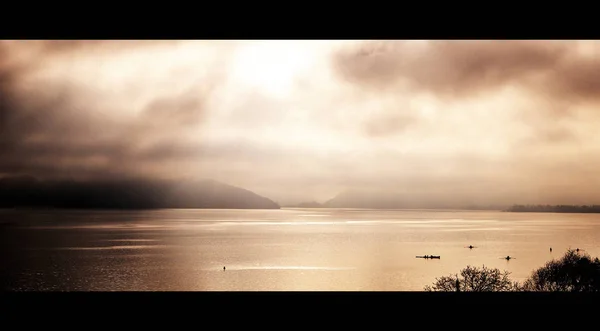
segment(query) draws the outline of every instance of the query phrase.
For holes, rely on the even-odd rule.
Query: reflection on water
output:
[[[324,267],[310,266],[247,266],[235,265],[233,266],[228,266],[226,270],[229,271],[234,270],[232,271],[239,270],[328,270],[332,271],[333,270],[351,270],[355,268]],[[206,269],[209,270],[215,270],[214,269]]]
[[[560,255],[568,248],[581,248],[593,256],[600,256],[600,214],[565,214],[507,213],[487,211],[372,210],[350,209],[283,209],[279,210],[171,210],[137,211],[0,211],[0,224],[13,223],[0,226],[0,278],[3,288],[13,290],[98,290],[103,291],[144,290],[251,290],[421,290],[437,277],[455,273],[467,265],[497,267],[512,272],[512,279],[523,280],[535,268]],[[441,255],[439,260],[417,259],[422,255]],[[508,255],[515,256],[516,260],[506,261],[501,258]]]
[[[162,245],[131,245],[129,246],[117,246],[95,247],[67,247],[51,248],[49,249],[66,250],[105,250],[128,249],[154,249],[165,248],[168,246]]]
[[[161,240],[153,239],[107,239],[102,241],[113,242],[156,242]]]

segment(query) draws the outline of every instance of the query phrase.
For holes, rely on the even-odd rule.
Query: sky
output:
[[[433,197],[489,204],[504,203],[600,203],[600,111],[600,43],[596,41],[458,41],[248,40],[72,41],[0,40],[0,175],[28,174],[41,178],[96,180],[121,178],[212,179],[248,189],[283,204],[313,201],[323,202],[349,189],[381,194],[400,191],[425,200]]]

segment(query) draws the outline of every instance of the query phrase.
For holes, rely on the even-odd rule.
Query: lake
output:
[[[560,257],[569,247],[583,249],[592,256],[600,256],[600,214],[509,213],[492,211],[373,210],[358,209],[283,209],[279,210],[163,210],[141,211],[0,211],[1,282],[4,289],[18,291],[326,291],[420,291],[438,277],[456,273],[468,265],[494,267],[509,271],[513,280],[523,280],[536,268],[553,258]],[[419,259],[417,255],[441,255],[439,260]],[[514,260],[507,261],[501,258],[508,255],[515,256]]]

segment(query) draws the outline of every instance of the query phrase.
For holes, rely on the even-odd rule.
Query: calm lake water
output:
[[[0,225],[0,278],[4,289],[22,291],[291,291],[299,290],[335,291],[420,291],[437,277],[456,273],[467,265],[495,267],[510,271],[514,280],[521,280],[550,259],[560,257],[568,247],[583,249],[592,256],[600,256],[600,214],[508,213],[489,211],[372,210],[356,209],[282,209],[278,210],[166,210],[144,211],[0,211],[0,221],[11,225]],[[415,257],[426,254],[441,255],[440,260],[426,260]],[[517,258],[509,262],[500,258],[508,254]]]

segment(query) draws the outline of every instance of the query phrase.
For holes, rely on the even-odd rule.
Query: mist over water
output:
[[[594,257],[600,255],[600,215],[591,214],[509,213],[489,211],[374,210],[358,209],[283,209],[279,210],[176,210],[128,211],[0,211],[2,262],[0,266],[2,287],[9,290],[24,291],[172,291],[283,291],[294,290],[389,291],[419,291],[438,277],[456,273],[468,265],[494,267],[510,271],[514,280],[521,280],[550,259],[560,257],[567,248],[581,248]],[[416,255],[441,255],[439,260],[416,259]],[[500,258],[508,255],[515,257],[511,262]]]

